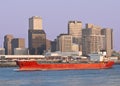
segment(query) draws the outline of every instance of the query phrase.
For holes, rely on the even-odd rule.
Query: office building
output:
[[[82,51],[82,22],[80,21],[69,21],[68,26],[68,34],[72,36],[73,38],[73,43],[80,45],[79,46],[79,51]]]
[[[67,34],[60,34],[57,38],[57,51],[66,52],[71,52],[72,50],[72,36]]]
[[[104,40],[105,44],[104,43],[105,47],[104,45],[104,50],[106,50],[107,54],[107,56],[111,56],[112,55],[113,47],[113,30],[110,28],[105,28],[101,30],[101,34],[104,35],[105,35],[105,42]]]
[[[14,49],[17,48],[25,48],[25,39],[23,38],[15,38],[13,39],[12,40],[12,54],[14,54]]]
[[[104,35],[101,35],[101,27],[93,25],[94,24],[86,24],[86,28],[82,30],[82,51],[83,55],[87,55],[92,53],[96,53],[100,51],[102,49],[103,49],[105,37]]]
[[[29,53],[33,55],[36,55],[43,54],[46,49],[46,34],[42,27],[42,18],[41,18],[37,16],[34,16],[29,19],[29,24],[28,37]]]
[[[9,34],[7,35],[5,35],[4,38],[4,42],[5,54],[8,55],[12,55],[12,44],[11,44],[13,37],[13,35]]]

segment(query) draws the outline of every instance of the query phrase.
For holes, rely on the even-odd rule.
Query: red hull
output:
[[[16,61],[18,66],[19,66],[19,70],[21,71],[30,70],[73,70],[88,69],[104,69],[111,68],[113,66],[114,62],[113,61],[109,61],[104,63],[105,62],[95,63],[54,63],[46,64],[42,63],[42,64],[37,63],[37,61]]]

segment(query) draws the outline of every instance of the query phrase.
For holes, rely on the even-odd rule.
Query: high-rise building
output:
[[[79,45],[79,51],[82,51],[82,22],[80,21],[69,21],[68,26],[68,34],[72,36],[73,40],[73,44],[74,43]]]
[[[113,47],[113,30],[109,28],[105,28],[101,30],[101,34],[104,35],[105,35],[105,44],[104,48],[106,51],[108,56],[111,56],[112,55]]]
[[[13,39],[12,40],[12,54],[14,54],[14,49],[17,48],[25,48],[25,39],[23,38],[15,38]]]
[[[72,36],[67,34],[60,34],[60,36],[58,36],[57,41],[57,50],[63,52],[71,52],[72,50]]]
[[[41,18],[38,16],[34,16],[30,18],[29,19],[29,29],[36,30],[42,30],[43,29],[42,26],[42,18]]]
[[[82,32],[82,51],[83,55],[87,55],[91,53],[96,53],[100,51],[102,49],[103,49],[104,44],[104,40],[105,36],[103,35],[101,35],[101,28],[98,26],[92,25],[94,24],[86,24],[86,29],[83,29]]]
[[[46,34],[44,30],[42,28],[42,18],[41,18],[37,16],[34,16],[29,19],[29,24],[28,37],[29,53],[33,55],[36,55],[43,54],[46,49]]]
[[[9,34],[7,35],[5,35],[4,38],[4,42],[5,54],[8,55],[12,55],[12,44],[11,44],[13,37],[13,35]]]

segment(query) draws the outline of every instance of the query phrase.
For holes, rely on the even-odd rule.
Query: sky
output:
[[[26,46],[27,48],[28,42],[28,19],[33,16],[38,16],[42,17],[43,21],[43,29],[45,30],[48,39],[53,40],[60,34],[63,33],[67,33],[67,28],[68,30],[67,24],[68,26],[68,21],[74,20],[81,21],[83,24],[83,28],[84,28],[86,23],[94,24],[102,27],[103,28],[111,28],[113,29],[114,45],[114,50],[119,51],[120,51],[120,0],[0,0],[0,47],[3,47],[3,44],[4,36],[8,34],[14,34],[12,35],[16,38],[25,38]]]

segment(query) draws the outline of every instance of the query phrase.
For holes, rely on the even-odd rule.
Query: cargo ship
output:
[[[26,71],[41,70],[78,70],[93,69],[104,69],[113,68],[111,67],[115,64],[114,63],[113,61],[102,62],[104,61],[100,62],[96,62],[86,61],[82,61],[76,60],[78,61],[74,60],[76,61],[72,60],[67,60],[63,59],[65,60],[58,59],[60,60],[56,59],[58,60],[52,59],[53,60],[45,59],[43,60],[17,60],[16,63],[19,67],[19,71]]]

